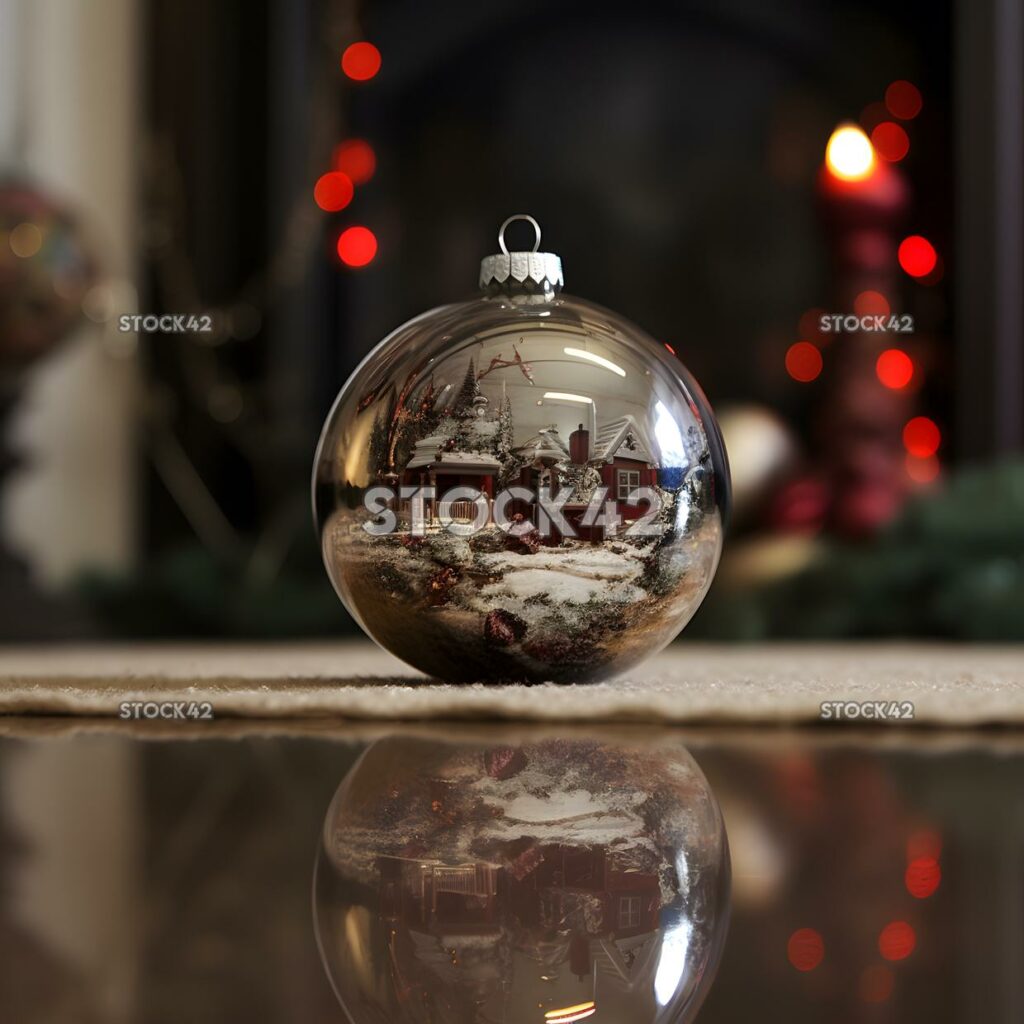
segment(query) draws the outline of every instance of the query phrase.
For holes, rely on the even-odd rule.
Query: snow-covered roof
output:
[[[490,473],[497,472],[501,467],[500,460],[486,453],[471,451],[439,451],[443,438],[431,447],[421,447],[422,442],[417,444],[413,456],[407,464],[407,469],[430,467],[436,469],[457,469],[463,471],[478,471]]]
[[[651,446],[644,433],[630,414],[609,422],[600,428],[595,439],[595,458],[609,463],[617,456],[651,464],[655,463]]]
[[[531,461],[539,459],[546,460],[560,461],[568,457],[569,453],[568,447],[558,434],[556,426],[543,428],[526,442],[516,448],[517,453]]]

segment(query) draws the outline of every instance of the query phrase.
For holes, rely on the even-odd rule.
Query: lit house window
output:
[[[624,929],[640,927],[641,898],[637,896],[620,897],[619,904],[619,928]]]
[[[632,471],[620,470],[618,473],[617,496],[618,500],[623,501],[627,500],[633,491],[639,488],[640,484],[640,476],[639,471]]]

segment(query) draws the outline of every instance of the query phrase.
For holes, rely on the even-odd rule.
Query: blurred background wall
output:
[[[720,414],[733,461],[736,512],[724,569],[690,634],[720,637],[922,635],[983,639],[1019,638],[1024,627],[1024,533],[1022,305],[1022,99],[1020,10],[1007,0],[829,4],[589,3],[350,2],[346,0],[3,2],[5,78],[0,306],[5,450],[21,461],[3,474],[2,634],[14,640],[38,636],[288,636],[351,630],[321,571],[308,512],[308,472],[320,422],[346,375],[389,329],[425,308],[472,293],[478,259],[493,249],[495,228],[511,211],[532,211],[565,265],[568,289],[622,312],[670,347],[695,372]],[[910,318],[913,331],[822,332],[822,314]],[[210,330],[172,334],[119,329],[124,314],[185,314]],[[377,245],[370,259],[338,243],[349,227],[367,228]]]

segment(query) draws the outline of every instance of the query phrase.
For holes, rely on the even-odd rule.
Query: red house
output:
[[[657,467],[649,440],[631,415],[627,415],[603,426],[598,432],[595,442],[594,460],[604,464],[598,467],[603,485],[608,488],[609,496],[616,501],[617,512],[624,519],[637,519],[646,512],[646,503],[642,502],[632,506],[625,503],[631,493],[640,487],[653,487],[657,485]]]

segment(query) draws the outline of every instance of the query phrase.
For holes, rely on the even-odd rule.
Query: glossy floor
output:
[[[0,747],[3,1020],[124,1022],[345,1021],[317,948],[310,893],[332,797],[365,750],[415,751],[427,760],[398,811],[380,802],[401,797],[401,771],[358,813],[401,825],[418,806],[431,822],[366,860],[374,870],[351,902],[362,904],[353,920],[387,924],[364,933],[388,953],[369,998],[353,1008],[361,1020],[549,1021],[585,1014],[593,1023],[641,1020],[628,1012],[632,992],[649,1020],[669,1020],[648,990],[666,956],[664,936],[687,908],[683,880],[656,855],[672,845],[715,852],[657,824],[699,797],[700,786],[670,794],[634,760],[637,751],[662,751],[685,767],[692,755],[721,807],[732,855],[731,899],[711,908],[722,925],[731,914],[720,965],[697,1018],[701,1021],[1020,1022],[1024,1008],[1024,735],[1008,732],[698,730],[461,726],[301,730],[233,725],[127,730],[7,719]],[[529,1012],[516,1002],[527,957],[586,996],[560,1003],[557,979]],[[436,750],[478,751],[484,803],[464,796],[478,780]],[[504,823],[499,845],[480,843],[481,808]],[[622,841],[633,833],[656,852],[645,867]],[[366,845],[367,831],[348,840],[343,814],[339,858]],[[524,755],[552,776],[525,784]],[[467,821],[474,830],[456,850],[450,830]],[[694,857],[697,873],[714,871],[714,856]],[[573,782],[571,768],[601,752]],[[480,936],[505,935],[505,953]],[[424,872],[429,868],[434,889],[427,908]],[[617,768],[612,753],[632,751]],[[643,812],[630,823],[627,805]],[[445,950],[456,960],[437,967]]]

